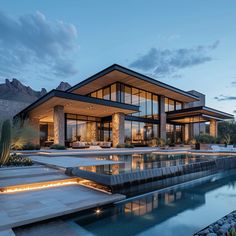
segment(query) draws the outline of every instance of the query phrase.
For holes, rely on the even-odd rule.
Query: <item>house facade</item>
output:
[[[15,119],[28,120],[38,133],[38,138],[32,142],[45,146],[56,144],[71,146],[72,143],[78,141],[90,142],[101,141],[111,141],[114,147],[118,144],[122,144],[128,142],[134,145],[139,146],[147,145],[153,138],[161,138],[171,143],[175,143],[187,141],[196,135],[205,132],[205,124],[207,121],[210,125],[210,135],[217,137],[217,122],[227,119],[234,119],[232,115],[205,106],[205,95],[195,91],[191,91],[187,92],[156,80],[121,66],[115,64],[77,84],[66,91],[53,90],[48,93],[27,107],[15,116]]]

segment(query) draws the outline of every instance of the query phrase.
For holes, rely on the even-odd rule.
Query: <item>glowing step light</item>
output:
[[[77,179],[66,179],[68,180],[63,180],[46,182],[42,182],[29,184],[14,186],[9,186],[1,188],[0,189],[0,194],[6,194],[10,193],[23,192],[27,191],[44,189],[56,187],[67,186],[71,185],[75,185],[79,184],[79,180]]]

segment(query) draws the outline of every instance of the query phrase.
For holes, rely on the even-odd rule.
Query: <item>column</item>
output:
[[[211,120],[210,123],[210,135],[214,137],[217,137],[218,134],[217,133],[218,128],[217,125],[217,121],[215,120]]]
[[[190,140],[189,133],[189,127],[190,125],[189,124],[185,124],[184,127],[184,141],[187,142],[188,142],[189,138]]]
[[[40,143],[40,122],[38,118],[30,118],[29,121],[30,126],[35,132],[35,133],[34,137],[30,137],[30,140],[27,141],[36,145],[39,145]],[[23,125],[24,127],[24,124]]]
[[[65,145],[65,124],[64,111],[64,107],[60,105],[58,105],[54,107],[53,122],[54,120],[54,144]]]
[[[125,120],[125,115],[122,113],[116,113],[112,115],[112,129],[113,143],[113,147],[116,147],[118,143],[119,144],[124,144],[125,130],[124,124]]]
[[[165,98],[166,97],[162,96],[160,98],[160,138],[161,138],[165,140],[166,140],[166,120],[165,105]]]
[[[86,138],[87,142],[91,142],[98,141],[98,133],[97,124],[98,123],[94,122],[90,121],[92,122],[87,122],[86,125],[86,130],[87,128],[86,133],[87,131],[86,135]]]

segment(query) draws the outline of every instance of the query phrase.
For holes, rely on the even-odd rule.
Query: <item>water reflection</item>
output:
[[[96,157],[97,160],[110,160],[119,162],[123,162],[121,163],[107,165],[93,166],[80,167],[80,169],[92,172],[103,174],[116,175],[124,173],[131,172],[140,171],[150,169],[166,167],[181,165],[185,165],[189,164],[208,160],[208,158],[204,156],[196,155],[189,155],[185,154],[179,155],[174,155],[142,154],[134,154],[132,155],[116,155],[104,156]]]
[[[102,214],[99,217],[89,214],[82,218],[78,217],[75,221],[84,228],[95,235],[103,235],[101,236],[112,235],[114,236],[119,235],[161,235],[165,236],[174,235],[191,235],[197,231],[235,209],[236,205],[236,171],[230,173],[222,179],[216,179],[213,181],[209,181],[196,186],[188,186],[183,189],[178,189],[166,192],[150,194],[144,197],[140,197],[124,203],[119,204],[115,207],[104,209]]]

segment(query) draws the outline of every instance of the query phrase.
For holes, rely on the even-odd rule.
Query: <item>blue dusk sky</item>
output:
[[[114,63],[124,66],[150,76],[154,78],[187,91],[194,89],[206,94],[207,105],[233,114],[236,108],[236,0],[162,0],[121,0],[117,1],[107,0],[15,0],[0,0],[0,82],[14,77],[33,88],[38,90],[44,87],[48,90],[56,87],[61,81],[65,81],[73,85]]]

